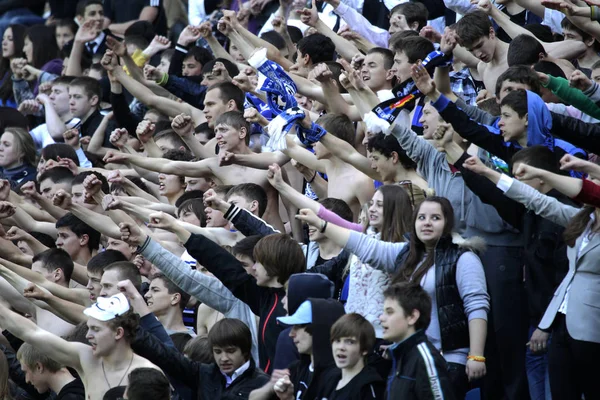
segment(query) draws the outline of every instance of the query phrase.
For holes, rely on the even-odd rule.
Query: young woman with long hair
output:
[[[415,210],[413,214],[409,240],[404,242],[387,242],[331,224],[327,225],[309,210],[301,210],[299,219],[323,228],[325,235],[373,267],[393,275],[393,282],[418,281],[432,299],[433,305],[430,325],[426,332],[429,339],[443,354],[448,364],[448,371],[458,398],[463,398],[468,388],[468,380],[482,377],[486,373],[483,353],[487,330],[487,313],[490,307],[483,267],[477,255],[467,246],[475,243],[456,243],[453,235],[454,213],[449,200],[441,197],[428,197]]]
[[[12,188],[15,188],[26,182],[35,180],[37,171],[35,164],[36,158],[35,146],[32,137],[26,129],[10,127],[5,129],[4,133],[0,137],[0,175],[2,179],[7,179],[10,183]]]
[[[11,60],[17,58],[21,58],[24,56],[23,51],[24,39],[26,27],[22,25],[10,25],[4,32],[2,40],[2,56],[0,60],[0,105],[12,107],[16,108],[17,106],[13,96],[11,73]]]

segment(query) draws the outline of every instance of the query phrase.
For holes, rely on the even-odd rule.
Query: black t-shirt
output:
[[[82,382],[80,379],[76,379],[64,386],[58,394],[55,400],[85,400],[85,390]]]
[[[294,388],[296,394],[296,398],[301,398],[303,393],[306,391],[312,380],[313,372],[309,367],[300,371],[300,374],[296,377],[295,382],[297,382]]]
[[[167,31],[167,26],[165,13],[163,7],[162,0],[127,0],[127,6],[123,6],[122,0],[104,0],[104,12],[106,17],[111,20],[112,23],[122,23],[138,19],[143,8],[149,6],[158,8],[159,12],[157,17],[153,22],[153,24],[156,34],[162,35],[166,35]]]

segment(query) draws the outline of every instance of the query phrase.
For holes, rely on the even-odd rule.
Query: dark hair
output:
[[[252,344],[252,338],[250,330],[246,324],[238,319],[228,318],[224,318],[214,324],[208,334],[208,339],[211,350],[215,347],[219,347],[223,348],[231,346],[239,348],[247,361],[250,357],[250,355]]]
[[[325,198],[319,202],[323,207],[330,211],[334,213],[345,220],[351,222],[353,221],[353,213],[351,209],[347,203],[343,200],[335,198]]]
[[[105,268],[114,263],[128,261],[124,254],[118,250],[108,249],[98,253],[89,260],[87,265],[87,269],[89,273],[99,273],[101,276],[104,272]]]
[[[30,64],[34,67],[38,69],[42,68],[45,64],[51,60],[58,58],[59,51],[54,33],[54,28],[43,25],[34,25],[27,29],[25,36],[32,42],[32,59]]]
[[[370,137],[367,144],[367,148],[369,152],[377,151],[387,158],[390,158],[394,152],[398,155],[398,159],[403,168],[413,170],[417,168],[416,162],[411,159],[400,145],[397,139],[392,135],[386,135],[381,133]]]
[[[522,34],[515,37],[511,42],[508,49],[507,58],[507,62],[509,66],[520,65],[525,65],[530,66],[537,63],[540,59],[540,54],[547,55],[543,45],[534,37],[524,34]]]
[[[155,142],[162,139],[169,141],[176,150],[182,147],[186,149],[190,149],[187,145],[179,135],[172,129],[169,126],[168,128],[160,131],[154,134],[153,138]]]
[[[179,149],[172,149],[168,150],[163,153],[163,158],[174,161],[182,161],[189,162],[195,159],[194,155],[191,152],[187,150],[183,150],[178,148]]]
[[[94,96],[98,96],[98,103],[102,97],[102,89],[99,81],[93,78],[82,76],[83,77],[78,77],[72,80],[69,87],[81,87],[84,91],[87,97],[91,99]]]
[[[191,333],[183,332],[176,332],[170,335],[169,335],[174,344],[176,349],[181,353],[183,353],[184,349],[187,344],[192,338],[193,337],[189,334]]]
[[[199,63],[203,66],[210,61],[214,59],[214,57],[210,51],[204,47],[192,46],[188,51],[184,58],[188,58],[192,57]]]
[[[43,233],[35,231],[33,231],[28,233],[45,246],[49,248],[55,248],[56,246],[55,240],[50,235]]]
[[[77,3],[76,10],[76,15],[79,16],[83,17],[85,14],[85,9],[90,5],[98,5],[103,6],[103,0],[81,0]]]
[[[139,20],[132,23],[125,31],[123,36],[126,41],[131,37],[135,36],[139,36],[143,38],[148,44],[152,41],[155,36],[155,30],[153,25],[151,22],[143,20]]]
[[[510,67],[500,75],[497,79],[495,88],[497,97],[499,95],[503,84],[506,81],[528,85],[531,91],[537,94],[540,94],[540,82],[537,74],[528,67],[523,65],[516,65],[511,67]]]
[[[247,131],[244,139],[247,146],[249,144],[250,138],[251,128],[249,123],[244,117],[242,112],[238,111],[227,111],[217,117],[214,124],[215,128],[221,124],[229,126],[239,131],[243,128]]]
[[[432,196],[425,199],[420,205],[416,207],[413,216],[411,230],[411,238],[409,242],[409,251],[408,256],[401,268],[393,278],[393,282],[411,281],[416,283],[420,283],[421,279],[427,272],[434,263],[435,251],[427,251],[424,243],[418,238],[415,225],[422,205],[428,202],[439,204],[445,220],[445,225],[440,239],[450,237],[454,226],[454,212],[451,203],[445,197]],[[423,260],[426,253],[427,257]]]
[[[96,171],[84,171],[75,176],[72,182],[72,185],[77,185],[82,184],[88,176],[92,175],[96,176],[101,183],[101,190],[105,193],[109,193],[109,185],[107,179],[100,173]]]
[[[557,41],[553,35],[552,30],[549,26],[544,25],[540,23],[534,23],[530,24],[526,24],[522,27],[530,32],[538,39],[543,42],[548,42],[548,43]]]
[[[561,21],[560,25],[563,31],[565,30],[569,30],[577,32],[581,37],[582,35],[582,41],[587,41],[593,38],[593,36],[589,33],[584,30],[583,30],[576,25],[571,22],[567,16],[565,16]]]
[[[72,146],[62,143],[54,143],[46,146],[41,150],[41,155],[46,161],[51,160],[58,161],[59,157],[63,159],[69,159],[73,161],[76,166],[80,166],[79,160],[77,154]]]
[[[106,322],[111,330],[116,331],[120,327],[123,329],[124,333],[123,339],[128,343],[131,343],[135,337],[139,325],[140,317],[131,307],[128,311],[121,315],[119,315],[112,319]]]
[[[208,60],[203,64],[202,71],[201,69],[202,74],[206,74],[211,72],[215,63],[219,62],[222,63],[225,68],[230,76],[230,77],[234,77],[240,73],[239,69],[236,64],[229,60],[224,58],[218,58],[214,59]]]
[[[303,38],[303,35],[301,29],[295,26],[289,25],[287,25],[287,30],[293,43],[296,44]]]
[[[399,4],[392,8],[390,15],[399,14],[404,15],[407,23],[410,27],[414,22],[418,23],[417,31],[420,31],[423,27],[427,25],[427,22],[429,14],[426,6],[422,3],[414,1]]]
[[[90,253],[99,249],[100,243],[101,233],[94,229],[78,218],[71,213],[67,213],[56,222],[56,228],[67,228],[71,230],[78,238],[82,238],[83,234],[88,236],[88,241],[87,246],[90,252]]]
[[[506,106],[512,109],[518,114],[519,118],[523,118],[528,112],[528,107],[527,92],[524,90],[514,90],[507,94],[503,99],[500,104],[501,107]]]
[[[180,300],[179,305],[182,311],[186,307],[191,297],[188,293],[184,291],[165,275],[162,273],[156,273],[150,278],[150,282],[156,279],[161,279],[164,285],[167,290],[168,294],[180,294]]]
[[[396,50],[397,52],[401,52],[405,54],[407,58],[409,63],[415,63],[419,60],[423,60],[435,49],[432,42],[422,37],[419,36],[407,37],[397,44],[401,48]]]
[[[306,261],[300,245],[288,235],[279,233],[266,236],[261,239],[256,245],[253,252],[254,260],[261,263],[266,271],[268,276],[275,277],[280,284],[284,285],[292,274],[305,272],[305,267]]]
[[[188,341],[185,346],[183,350],[184,355],[187,356],[190,360],[206,364],[210,364],[214,362],[214,358],[212,352],[208,339],[208,334],[203,334],[195,337]]]
[[[559,163],[557,161],[557,157],[555,153],[544,145],[536,145],[519,150],[518,152],[514,154],[511,160],[511,167],[518,163],[522,163],[557,174],[563,174],[559,167]]]
[[[391,242],[403,242],[405,234],[410,231],[410,228],[412,204],[409,196],[404,188],[398,185],[384,185],[377,189],[383,196],[383,223],[380,231],[382,241]]]
[[[202,190],[190,190],[192,191],[187,191],[178,198],[175,203],[175,207],[179,207],[185,202],[192,199],[203,199],[204,193]]]
[[[340,75],[345,71],[342,65],[339,63],[335,61],[328,61],[323,64],[326,64],[331,72],[332,73],[332,77],[336,82],[340,91],[340,93],[347,93],[347,91],[343,86],[340,81]]]
[[[335,46],[332,40],[328,37],[320,33],[316,33],[302,38],[297,44],[297,50],[301,52],[304,55],[308,55],[313,65],[323,62],[334,60]]]
[[[492,25],[488,16],[485,12],[477,10],[476,11],[470,12],[464,15],[456,24],[456,32],[459,38],[460,44],[468,49],[470,49],[479,39],[489,36]]]
[[[323,127],[327,132],[347,143],[353,146],[355,141],[355,130],[353,122],[349,118],[349,117],[343,114],[324,114],[317,119],[316,123]]]
[[[121,281],[126,280],[130,280],[136,289],[141,293],[141,288],[142,282],[141,275],[139,271],[135,265],[131,262],[127,261],[120,261],[112,263],[104,268],[104,274],[108,271],[115,270],[118,272],[119,280]]]
[[[592,65],[591,69],[594,70],[600,68],[600,60],[598,61],[597,61]]]
[[[28,125],[29,123],[26,117],[17,110],[17,109],[9,107],[0,107],[0,134],[4,133],[5,129],[15,128],[19,128],[24,129],[28,131]],[[6,81],[11,79],[5,79]]]
[[[367,55],[372,54],[378,54],[382,56],[383,60],[383,66],[385,70],[388,70],[392,68],[394,63],[394,52],[389,49],[388,49],[381,47],[375,47],[370,49],[367,53]]]
[[[125,392],[127,388],[126,386],[116,386],[106,391],[103,397],[103,400],[121,400],[125,394]]]
[[[126,391],[128,400],[166,400],[170,399],[170,382],[160,370],[152,368],[137,368],[132,370],[128,377],[129,383]]]
[[[62,249],[56,248],[51,248],[35,255],[32,260],[33,264],[38,261],[42,263],[42,268],[49,272],[53,272],[57,269],[61,269],[63,273],[66,282],[68,283],[71,279],[74,267],[74,264],[69,254]]]
[[[354,337],[358,340],[361,352],[371,352],[375,346],[376,336],[373,325],[361,315],[357,313],[350,313],[342,316],[332,325],[330,332],[330,339],[332,343],[337,340],[346,337]]]
[[[60,19],[55,23],[54,28],[55,29],[59,27],[69,27],[73,34],[75,34],[78,30],[78,26],[73,19],[66,18],[64,19]]]
[[[287,46],[284,38],[277,32],[273,30],[265,32],[260,36],[260,38],[276,47],[279,50],[283,50],[287,48]]]
[[[418,310],[420,315],[415,325],[415,330],[426,330],[429,326],[431,320],[432,306],[432,300],[425,290],[416,282],[403,282],[390,285],[383,293],[384,298],[395,300],[403,310],[406,316],[411,315],[414,310]]]
[[[125,36],[123,41],[126,45],[130,46],[134,46],[139,49],[142,50],[146,48],[150,43],[148,39],[141,35],[127,35],[129,36]]]
[[[47,170],[37,177],[38,182],[40,183],[47,179],[49,179],[52,183],[56,184],[61,183],[67,183],[71,184],[74,178],[72,171],[65,167],[56,167],[51,169]]]
[[[201,227],[206,227],[206,217],[204,204],[202,198],[191,198],[193,199],[188,199],[181,203],[180,204],[177,209],[177,215],[179,216],[185,212],[191,212],[197,217],[200,222]],[[187,191],[183,194],[188,193]],[[182,195],[180,198],[184,196]]]
[[[395,53],[402,50],[403,40],[409,37],[419,37],[419,32],[412,30],[406,30],[404,31],[400,31],[395,33],[391,35],[388,41],[388,45],[390,50]]]
[[[237,242],[232,248],[232,254],[235,256],[244,256],[249,258],[253,261],[256,261],[254,257],[254,249],[256,245],[264,236],[260,235],[253,235],[244,238]]]
[[[219,82],[207,88],[207,92],[214,90],[219,89],[219,97],[224,104],[231,100],[235,102],[238,112],[243,112],[244,108],[245,94],[242,90],[232,83],[230,82]]]
[[[10,75],[6,76],[6,73],[11,73],[10,64],[10,59],[0,57],[0,77],[4,78],[0,88],[0,98],[5,104],[8,99],[13,97],[13,82]],[[24,57],[23,51],[25,32],[27,28],[23,25],[19,24],[11,24],[6,29],[11,29],[13,38],[14,48],[14,58],[20,58]],[[9,124],[4,124],[4,126],[9,126]]]
[[[550,61],[542,60],[535,64],[533,69],[538,72],[544,73],[550,75],[554,77],[560,77],[566,79],[566,76],[561,68],[555,63]]]
[[[252,183],[244,183],[236,185],[231,189],[229,191],[226,196],[227,199],[234,195],[238,195],[251,202],[256,200],[258,204],[258,216],[262,217],[267,207],[268,198],[266,193],[264,189],[259,185]]]

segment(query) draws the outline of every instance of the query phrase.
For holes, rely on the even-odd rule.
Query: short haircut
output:
[[[353,213],[351,209],[347,203],[343,200],[335,198],[326,198],[322,200],[321,199],[320,203],[323,207],[349,222],[353,222]]]
[[[496,95],[499,95],[503,83],[507,81],[515,83],[520,83],[529,86],[531,91],[539,94],[540,90],[540,82],[537,74],[528,67],[523,65],[518,65],[510,67],[505,71],[497,78],[495,90],[496,90]]]
[[[487,14],[482,11],[477,10],[466,14],[456,23],[456,32],[459,38],[459,43],[468,49],[470,49],[476,42],[485,37],[489,37],[490,31],[492,25]]]
[[[147,186],[139,176],[127,175],[124,177],[130,181],[140,189],[147,193],[151,193]],[[122,184],[118,182],[110,183],[110,193],[117,191],[127,192],[127,187]]]
[[[417,165],[415,161],[408,156],[405,151],[400,145],[397,139],[392,135],[386,135],[382,133],[370,137],[367,144],[367,148],[369,152],[377,151],[387,158],[391,157],[393,152],[397,153],[401,165],[406,169],[416,169]]]
[[[190,152],[190,151],[177,148],[178,149],[172,149],[168,150],[163,153],[163,158],[173,161],[182,161],[189,162],[195,159],[194,155]]]
[[[249,122],[245,119],[242,112],[236,111],[227,111],[217,117],[214,124],[215,128],[221,124],[225,125],[230,126],[236,130],[246,129],[245,143],[248,145],[250,140],[250,135],[251,131]]]
[[[313,65],[315,65],[322,62],[333,61],[335,53],[335,46],[330,38],[320,33],[315,33],[300,40],[297,44],[297,50],[301,52],[304,55],[308,55]]]
[[[58,248],[51,248],[35,255],[32,260],[33,264],[38,261],[42,263],[42,267],[49,272],[53,272],[57,269],[62,269],[66,283],[70,281],[74,268],[74,264],[69,254],[65,250]]]
[[[403,40],[398,44],[401,48],[395,50],[398,52],[401,52],[405,54],[407,58],[409,63],[415,63],[419,60],[423,60],[434,50],[434,46],[432,42],[422,37],[418,36],[408,37]]]
[[[211,350],[215,347],[225,348],[231,346],[238,347],[247,360],[250,358],[252,343],[252,338],[250,330],[246,324],[238,319],[224,318],[214,324],[208,334],[208,339]]]
[[[582,38],[583,41],[587,41],[593,37],[592,35],[578,27],[578,26],[572,23],[566,15],[561,21],[560,25],[563,31],[566,30],[574,31],[578,33]]]
[[[105,268],[114,263],[127,261],[127,259],[123,253],[117,250],[107,249],[107,250],[100,252],[94,256],[90,259],[87,265],[87,269],[89,273],[98,274],[103,275]]]
[[[404,311],[405,316],[408,316],[412,314],[413,310],[418,310],[420,314],[419,318],[415,324],[415,330],[426,330],[430,324],[432,309],[432,302],[430,297],[424,289],[417,283],[402,282],[390,285],[383,293],[384,298],[396,301]]]
[[[556,41],[551,28],[549,26],[543,25],[540,23],[536,23],[532,24],[527,24],[522,27],[530,32],[538,39],[543,42],[548,42],[548,43]]]
[[[59,157],[63,159],[69,159],[73,161],[75,165],[80,166],[79,160],[77,154],[72,146],[62,143],[54,143],[46,146],[42,149],[41,154],[45,161],[51,160],[58,161]]]
[[[237,107],[237,111],[242,112],[244,111],[245,93],[238,87],[230,82],[220,82],[210,86],[207,90],[207,92],[214,90],[219,89],[219,97],[224,104],[231,100],[235,102]]]
[[[503,99],[500,104],[501,107],[506,106],[517,112],[518,115],[521,119],[528,111],[528,107],[527,92],[524,90],[514,90],[507,94]]]
[[[382,56],[383,60],[383,66],[385,70],[388,70],[392,68],[394,63],[394,53],[392,50],[381,47],[375,47],[370,49],[367,53],[368,54],[378,54]]]
[[[59,27],[68,27],[75,35],[78,29],[78,26],[73,19],[65,18],[67,19],[61,19],[57,20],[56,24],[54,25],[55,29]]]
[[[286,234],[279,233],[266,236],[259,241],[256,245],[253,252],[255,261],[261,263],[270,277],[276,277],[278,282],[283,285],[287,282],[290,276],[296,273],[300,273],[305,272],[305,258],[301,248],[298,243]]]
[[[213,189],[218,196],[223,198],[226,196],[230,189],[234,187],[234,185],[217,185],[217,186],[213,188]]]
[[[545,170],[557,174],[563,174],[564,172],[560,170],[556,154],[544,145],[536,145],[519,150],[518,152],[514,154],[511,160],[511,167],[518,163],[523,163],[527,165]]]
[[[74,178],[72,171],[65,167],[57,167],[44,171],[38,178],[38,182],[40,183],[47,179],[49,179],[52,183],[56,184],[63,183],[67,183],[71,184]]]
[[[162,140],[166,140],[170,142],[173,146],[173,147],[177,149],[182,147],[186,149],[190,149],[187,145],[183,140],[173,129],[169,127],[169,128],[159,131],[153,136],[154,141]]]
[[[509,45],[507,56],[507,62],[509,66],[520,65],[525,65],[530,66],[537,63],[540,58],[540,54],[547,55],[543,45],[534,37],[522,33],[514,38]]]
[[[259,185],[252,183],[245,183],[236,185],[227,193],[226,198],[229,199],[232,195],[237,195],[242,197],[248,201],[257,201],[258,205],[258,216],[262,217],[267,207],[268,200],[267,195],[264,189]]]
[[[258,235],[253,235],[244,238],[237,242],[232,248],[232,254],[235,256],[242,256],[250,258],[253,261],[255,261],[254,254],[254,249],[256,245],[264,236]]]
[[[203,199],[204,193],[202,190],[190,190],[192,191],[187,191],[178,198],[175,203],[175,207],[179,208],[182,204],[188,200],[195,199]]]
[[[403,40],[409,37],[419,37],[419,32],[412,30],[406,30],[397,32],[390,36],[388,43],[389,48],[392,52],[396,52],[401,50],[401,45],[402,47]]]
[[[185,346],[183,350],[184,355],[193,361],[209,364],[213,363],[214,359],[211,348],[209,343],[207,334],[203,334],[195,337],[188,341]]]
[[[73,180],[72,185],[77,185],[82,184],[89,175],[94,175],[98,178],[101,183],[101,189],[104,193],[108,193],[110,189],[107,179],[100,173],[96,171],[84,171],[75,176]]]
[[[153,368],[136,368],[129,373],[128,382],[129,380],[126,391],[128,400],[165,400],[170,399],[170,382],[160,370]]]
[[[550,61],[543,60],[538,62],[534,65],[534,71],[541,72],[550,75],[554,77],[558,77],[566,79],[566,76],[561,68],[555,63]]]
[[[124,338],[126,342],[131,343],[135,337],[137,329],[139,325],[140,317],[131,307],[128,311],[121,315],[119,315],[112,319],[106,322],[111,330],[116,331],[120,326],[124,331]]]
[[[104,268],[104,273],[114,270],[117,271],[119,277],[119,281],[130,280],[139,293],[141,290],[142,281],[140,272],[134,264],[128,261],[118,261],[120,262],[115,262],[109,265]]]
[[[92,252],[99,249],[100,244],[101,234],[97,231],[75,216],[70,212],[59,219],[56,223],[56,228],[67,228],[71,230],[79,239],[84,235],[88,235],[88,241],[87,245],[90,252]]]
[[[214,59],[214,57],[210,51],[204,47],[192,46],[188,51],[184,59],[192,57],[199,63],[203,66],[210,61]]]
[[[240,73],[239,69],[236,64],[229,60],[224,58],[215,58],[217,59],[212,59],[203,64],[202,70],[202,74],[211,73],[215,63],[219,62],[222,63],[225,68],[230,76],[233,77]]]
[[[76,8],[76,15],[79,16],[83,17],[85,14],[85,9],[90,5],[98,5],[103,6],[103,0],[81,0],[77,3]]]
[[[32,345],[28,343],[23,343],[20,347],[17,352],[17,357],[18,361],[26,366],[30,369],[34,369],[37,363],[41,364],[45,369],[52,373],[56,373],[65,367],[65,366],[52,359],[46,355],[46,352],[40,350]]]
[[[347,337],[355,337],[359,343],[361,352],[371,352],[375,345],[376,337],[373,325],[361,315],[357,313],[350,313],[342,316],[335,322],[331,328],[330,335],[330,339],[332,343],[339,339]]]
[[[155,273],[150,279],[151,282],[156,279],[160,279],[164,285],[167,290],[168,294],[176,294],[176,293],[180,295],[180,299],[179,306],[182,311],[187,305],[190,299],[190,295],[179,287],[165,275],[162,273]]]
[[[276,47],[279,50],[283,50],[287,48],[287,46],[285,42],[285,39],[277,32],[273,30],[265,32],[259,37],[262,39]]]
[[[420,31],[423,27],[427,25],[427,22],[429,14],[427,8],[423,3],[414,1],[399,4],[392,8],[390,15],[401,14],[405,16],[406,21],[409,26],[416,22],[418,23],[417,31]]]
[[[204,203],[202,198],[191,198],[182,202],[178,207],[177,212],[177,216],[179,216],[185,212],[191,212],[197,217],[200,222],[201,227],[206,227],[206,216]]]
[[[592,65],[591,69],[594,70],[600,68],[600,60],[598,61],[597,61]]]
[[[354,147],[355,141],[355,128],[353,122],[349,118],[349,117],[343,114],[325,114],[317,119],[316,123],[325,129],[329,133]]]
[[[49,248],[55,248],[56,246],[54,238],[47,234],[35,231],[31,231],[33,232],[29,232],[33,237],[44,245]]]
[[[292,41],[292,43],[297,44],[303,37],[302,31],[298,27],[290,25],[287,25],[287,30],[289,34]]]
[[[76,78],[73,76],[64,75],[58,77],[50,82],[52,86],[59,85],[69,86],[68,85]],[[67,20],[71,23],[73,21]],[[72,146],[66,145],[70,147]],[[47,147],[51,145],[46,146]]]
[[[125,30],[124,35],[125,40],[133,36],[139,36],[143,37],[148,44],[152,41],[155,36],[155,30],[153,25],[151,22],[143,20],[139,20],[134,22]]]
[[[102,99],[102,89],[99,81],[93,78],[87,77],[76,77],[69,85],[69,87],[81,87],[87,97],[91,99],[93,96],[97,96],[99,100]]]

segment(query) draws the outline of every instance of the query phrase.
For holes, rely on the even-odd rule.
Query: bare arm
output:
[[[24,211],[19,207],[16,207],[15,213],[12,217],[19,227],[23,228],[25,231],[32,232],[32,231],[44,233],[53,237],[56,238],[57,232],[55,224],[47,222],[39,222],[32,218],[29,214]]]
[[[381,180],[381,176],[371,166],[371,161],[366,157],[359,153],[352,145],[330,134],[327,134],[321,138],[320,142],[335,156],[341,159],[345,162],[351,165],[364,174],[375,180]]]
[[[315,155],[306,149],[296,144],[294,138],[296,137],[288,134],[286,138],[287,144],[287,149],[282,150],[284,154],[311,169],[315,170],[319,172],[326,173],[326,162],[317,159]]]
[[[209,175],[213,173],[211,166],[213,166],[215,158],[194,162],[175,161],[159,158],[149,158],[136,155],[126,155],[125,159],[122,154],[118,156],[128,161],[132,164],[151,171],[168,174],[172,174],[182,176],[197,177],[201,177]]]

